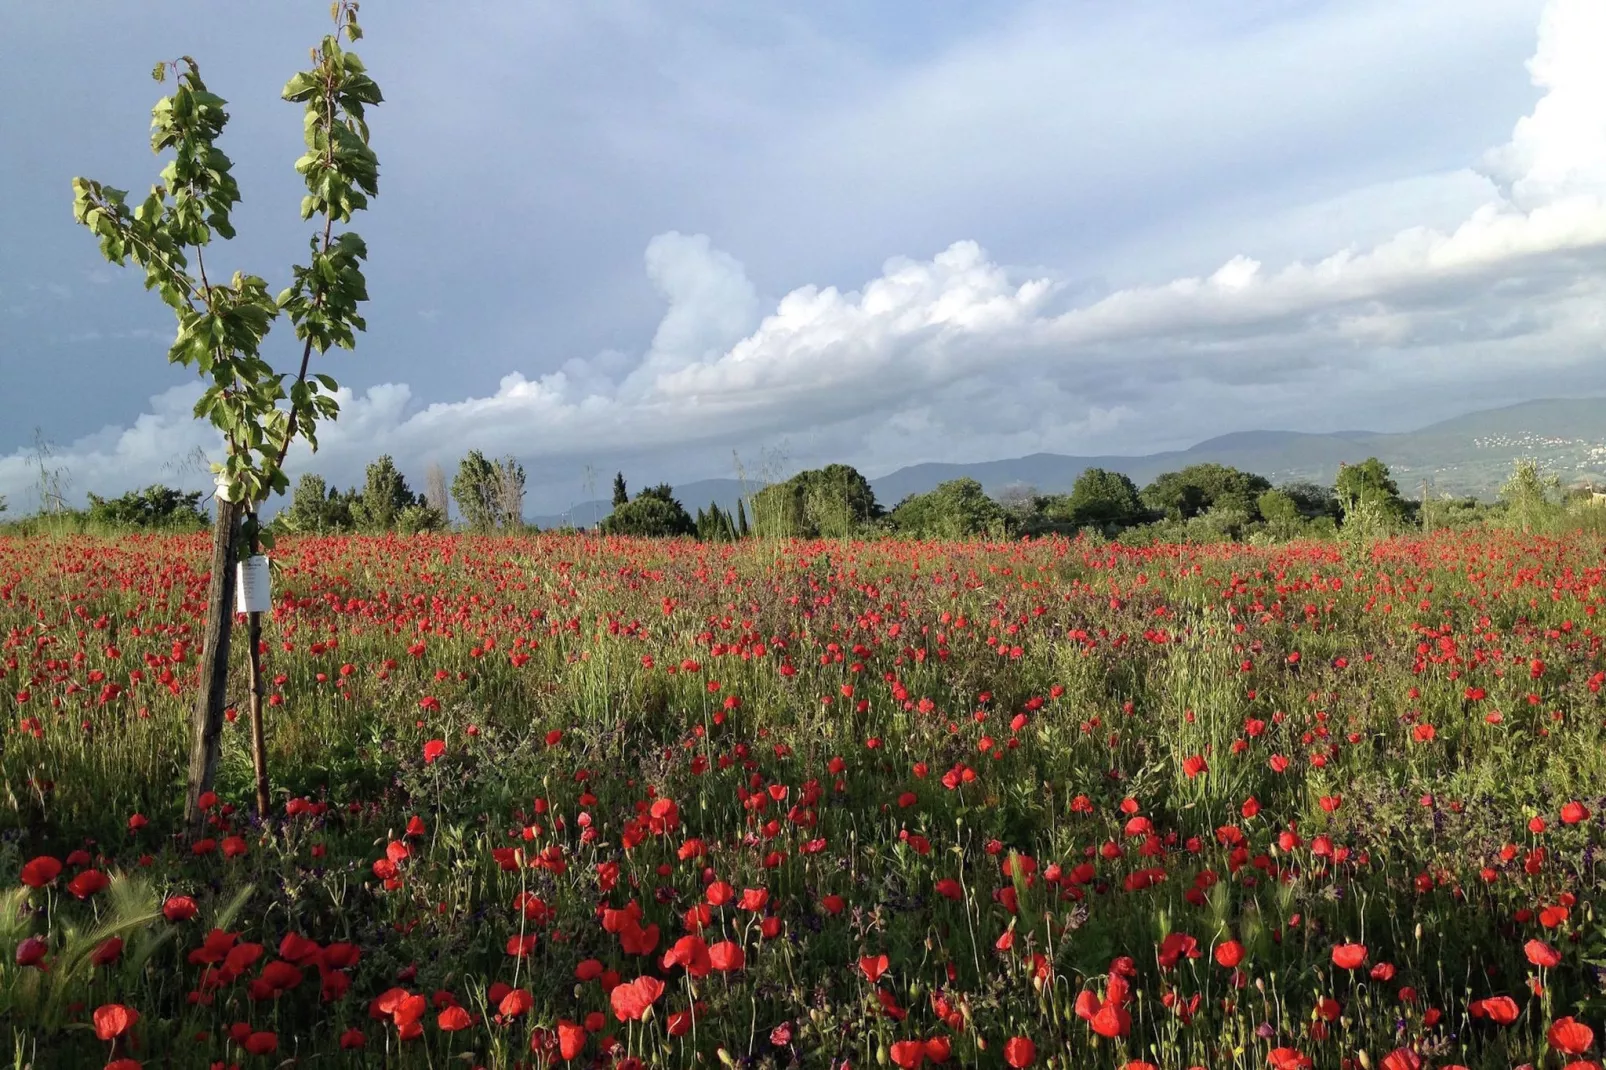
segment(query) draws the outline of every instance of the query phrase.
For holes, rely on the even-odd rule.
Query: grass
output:
[[[1010,1065],[1073,1067],[1561,1067],[1583,1059],[1567,1020],[1603,1026],[1600,846],[1606,802],[1601,537],[1541,538],[1474,530],[1376,543],[1133,547],[1099,543],[659,543],[577,537],[287,539],[276,553],[275,612],[265,624],[274,813],[254,815],[245,720],[229,725],[207,849],[178,836],[186,730],[205,582],[206,536],[0,538],[1,873],[16,875],[0,919],[0,1018],[12,1023],[17,1065],[264,1065],[506,1066],[564,1061],[559,1044],[583,1041],[572,1065]],[[725,943],[742,949],[741,969],[705,969],[664,955]],[[140,1016],[123,1036],[98,1040],[92,1013],[115,1003]],[[1088,1020],[1115,975],[1127,978],[1121,1014]],[[64,863],[40,888],[21,883],[25,863],[44,856]],[[260,953],[207,962],[210,931]],[[1364,943],[1364,966],[1337,966],[1335,945]],[[81,898],[68,885],[90,869],[111,883]],[[46,970],[18,962],[28,939],[44,941]],[[1536,939],[1559,957],[1543,968],[1524,949]],[[664,985],[643,1014],[625,996]],[[162,912],[175,896],[194,900],[195,916]],[[1236,968],[1215,958],[1229,940],[1244,949]],[[230,694],[245,697],[241,652]],[[510,988],[529,1006],[502,1013]],[[886,954],[884,975],[859,965]]]

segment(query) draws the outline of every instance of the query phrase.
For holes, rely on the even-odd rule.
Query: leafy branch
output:
[[[292,266],[292,283],[274,298],[262,277],[236,272],[226,284],[208,279],[203,251],[215,237],[234,238],[231,211],[241,198],[229,157],[216,145],[229,118],[224,99],[208,90],[192,57],[156,65],[152,76],[164,83],[171,69],[177,88],[152,108],[152,151],[173,153],[144,202],[130,207],[127,192],[84,178],[73,179],[75,218],[97,236],[105,259],[122,267],[131,260],[145,272],[145,281],[174,311],[179,327],[168,353],[168,361],[194,367],[208,385],[193,410],[219,430],[227,446],[225,460],[215,467],[224,497],[253,505],[289,488],[284,461],[297,434],[316,450],[318,421],[338,418],[337,382],[328,375],[310,373],[311,356],[335,346],[354,349],[356,332],[366,328],[357,307],[369,298],[361,268],[368,248],[355,231],[335,231],[377,194],[378,160],[370,146],[366,109],[382,102],[382,94],[357,55],[340,44],[361,39],[357,0],[337,0],[331,11],[337,27],[312,52],[312,67],[295,75],[283,89],[282,99],[303,105],[306,152],[294,165],[308,188],[300,209],[303,221],[322,217],[321,229],[310,238],[308,263]],[[262,342],[281,312],[289,318],[303,347],[297,371],[279,374],[261,355]]]

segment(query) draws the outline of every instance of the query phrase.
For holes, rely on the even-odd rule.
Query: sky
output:
[[[1606,0],[989,0],[810,0],[530,0],[518,3],[369,0],[358,50],[387,100],[369,116],[381,169],[379,198],[351,224],[369,244],[367,334],[316,363],[342,383],[342,414],[291,467],[350,485],[384,452],[419,486],[430,462],[451,470],[467,449],[518,457],[528,473],[527,512],[552,512],[605,493],[616,468],[638,486],[850,462],[872,477],[918,461],[981,461],[1031,453],[1148,453],[1251,428],[1406,430],[1462,412],[1530,399],[1606,391]],[[300,110],[277,96],[328,26],[325,0],[172,0],[161,5],[82,0],[3,6],[1,80],[0,161],[0,488],[15,512],[36,507],[41,440],[73,499],[161,482],[201,488],[219,439],[189,414],[200,387],[192,371],[165,363],[175,324],[135,270],[108,266],[70,212],[75,174],[143,193],[161,167],[147,143],[155,61],[190,54],[232,115],[222,141],[243,191],[235,239],[207,256],[284,286],[311,233],[299,219]],[[300,353],[282,322],[264,352],[286,370]]]

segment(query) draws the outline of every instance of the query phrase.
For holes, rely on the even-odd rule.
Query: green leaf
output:
[[[292,102],[301,102],[310,98],[319,88],[319,84],[313,72],[305,71],[298,73],[287,82],[281,94],[282,99]]]

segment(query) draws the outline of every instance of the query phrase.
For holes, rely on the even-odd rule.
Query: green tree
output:
[[[1294,503],[1302,519],[1311,520],[1326,517],[1336,520],[1340,518],[1342,512],[1333,488],[1319,485],[1309,481],[1292,481],[1280,485],[1277,489]]]
[[[178,86],[152,109],[152,150],[173,153],[149,196],[130,208],[126,192],[82,177],[73,179],[74,217],[96,235],[102,255],[117,266],[133,261],[177,317],[177,335],[167,354],[169,362],[194,367],[207,385],[194,409],[224,438],[225,459],[216,466],[219,492],[197,699],[193,717],[186,820],[197,836],[205,819],[197,801],[212,785],[220,753],[232,627],[236,560],[257,547],[259,503],[290,486],[282,464],[297,434],[315,451],[317,422],[337,416],[336,381],[325,375],[309,375],[311,353],[355,346],[355,333],[366,327],[357,307],[368,298],[361,266],[368,250],[356,233],[335,231],[377,194],[378,162],[370,147],[366,111],[383,98],[359,59],[340,44],[360,39],[356,0],[335,0],[335,28],[313,52],[313,67],[294,76],[283,89],[282,99],[303,105],[306,152],[295,162],[308,190],[301,203],[302,221],[320,219],[308,264],[291,267],[291,284],[274,299],[263,277],[237,272],[228,280],[208,276],[203,253],[214,237],[232,239],[231,211],[241,198],[230,160],[216,145],[228,119],[224,99],[208,90],[191,58],[157,64],[153,74],[160,83],[172,71]],[[252,733],[259,810],[269,806],[260,714],[259,615],[249,617]],[[303,348],[298,372],[282,375],[261,354],[262,341],[281,312],[290,319]]]
[[[810,533],[805,510],[805,487],[793,479],[762,487],[750,497],[754,532],[761,538],[787,538],[804,537]]]
[[[1556,515],[1561,490],[1559,477],[1553,474],[1547,475],[1536,461],[1524,458],[1514,462],[1512,473],[1499,492],[1499,498],[1504,503],[1511,523],[1526,535],[1544,525]]]
[[[761,534],[774,537],[848,537],[884,515],[869,481],[851,465],[832,464],[820,469],[802,471],[785,481],[765,487],[752,496],[754,522]]]
[[[316,533],[332,533],[352,530],[355,525],[352,514],[356,495],[354,491],[343,494],[335,488],[328,487],[322,477],[308,472],[298,479],[289,507],[280,516],[280,526],[288,531],[305,534]]]
[[[674,498],[672,489],[667,483],[643,490],[623,505],[618,507],[599,525],[603,534],[645,537],[664,537],[696,535],[696,525],[680,503]]]
[[[1345,523],[1363,519],[1368,529],[1384,530],[1398,526],[1406,520],[1409,511],[1387,466],[1376,457],[1370,457],[1358,464],[1341,464],[1335,483],[1335,493],[1341,507]]]
[[[1002,537],[1010,528],[1009,518],[1001,506],[986,495],[980,483],[973,478],[965,477],[943,483],[928,493],[908,496],[894,508],[888,516],[891,527],[899,533],[919,538],[963,539],[984,536]]]
[[[733,541],[736,537],[736,527],[731,515],[722,509],[717,502],[711,502],[706,510],[699,510],[695,523],[697,538],[701,541],[709,542],[720,541]]]
[[[120,528],[168,529],[199,529],[205,527],[208,519],[199,507],[202,491],[184,492],[157,483],[140,491],[130,491],[115,499],[109,499],[90,493],[88,516],[89,522]]]
[[[360,529],[373,532],[396,530],[399,514],[404,510],[419,503],[389,455],[384,455],[367,466],[364,485],[356,504],[353,518]]]
[[[1071,524],[1076,527],[1118,528],[1128,526],[1143,520],[1146,512],[1137,487],[1125,474],[1098,468],[1089,468],[1079,475],[1065,502],[1064,509]]]
[[[1258,516],[1256,502],[1260,494],[1272,487],[1264,477],[1216,463],[1190,465],[1176,472],[1163,473],[1142,490],[1141,499],[1149,508],[1173,520],[1193,518],[1214,507],[1240,512],[1253,519]]]
[[[321,531],[325,502],[328,496],[328,488],[324,478],[314,473],[305,473],[297,481],[290,504],[279,516],[281,526],[291,531],[307,533]]]
[[[444,513],[432,505],[421,500],[413,504],[405,507],[397,514],[395,528],[400,533],[406,535],[445,530],[447,526],[447,519]]]
[[[500,509],[500,467],[490,461],[478,450],[472,450],[462,460],[452,484],[452,495],[457,505],[462,522],[469,530],[482,533],[491,531],[496,525]]]
[[[612,505],[616,508],[627,503],[629,499],[625,479],[622,472],[616,472],[613,483],[612,492]]]
[[[744,504],[742,500],[738,498],[737,507],[736,538],[741,539],[747,539],[750,535],[750,531],[746,512]]]
[[[802,487],[802,505],[804,520],[812,535],[830,538],[842,538],[850,536],[883,514],[869,482],[855,467],[843,464],[830,464],[821,469],[802,472],[792,478]]]
[[[1289,539],[1297,536],[1306,522],[1298,501],[1284,490],[1273,489],[1263,492],[1257,500],[1258,512],[1266,524],[1268,533],[1277,539]]]

